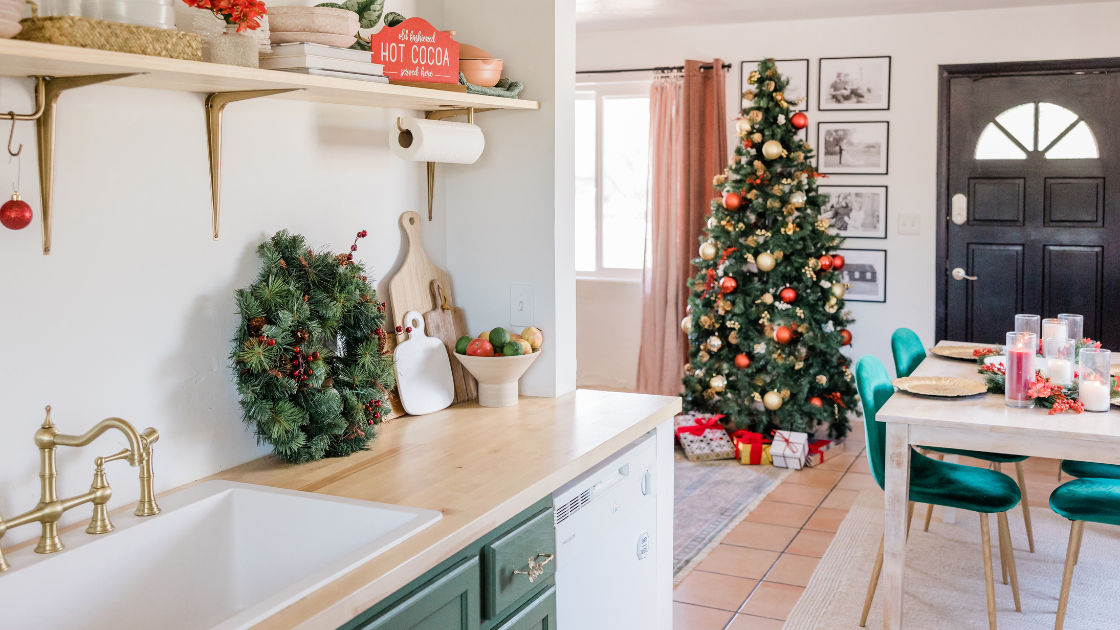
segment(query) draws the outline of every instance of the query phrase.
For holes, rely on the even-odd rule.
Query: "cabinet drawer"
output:
[[[551,586],[493,630],[556,630],[556,586]]]
[[[483,550],[484,613],[485,619],[493,619],[556,572],[553,510],[549,508],[538,513],[502,537],[486,545]],[[530,560],[535,563],[544,563],[543,572],[530,583],[529,575],[513,573],[517,571],[528,572]]]
[[[471,557],[450,569],[378,616],[366,625],[361,626],[361,630],[478,630],[480,623],[478,604],[480,593],[480,576],[479,561],[477,557]]]

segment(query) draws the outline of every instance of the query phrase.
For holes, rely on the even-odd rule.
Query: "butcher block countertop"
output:
[[[259,459],[199,481],[220,479],[440,511],[443,519],[256,626],[258,630],[289,628],[334,630],[469,544],[681,411],[680,398],[672,397],[580,390],[559,398],[521,397],[519,405],[494,409],[469,402],[424,416],[399,418],[382,424],[368,452],[301,465],[289,465],[272,456]]]

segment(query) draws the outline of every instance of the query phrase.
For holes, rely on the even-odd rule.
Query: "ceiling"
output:
[[[657,27],[754,22],[949,11],[1105,2],[1110,0],[786,0],[782,2],[770,0],[634,0],[576,0],[578,27],[582,30],[616,30]]]

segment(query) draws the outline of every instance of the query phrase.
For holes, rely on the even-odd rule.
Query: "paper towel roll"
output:
[[[399,118],[400,131],[395,124],[390,130],[389,141],[392,152],[401,159],[413,161],[472,164],[479,158],[485,146],[485,140],[481,129],[474,124],[412,118]]]

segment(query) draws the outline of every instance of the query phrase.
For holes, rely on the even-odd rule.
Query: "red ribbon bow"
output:
[[[773,434],[776,443],[780,440],[783,444],[782,454],[784,455],[796,453],[797,449],[790,440],[789,438],[775,431]]]
[[[707,419],[697,417],[696,424],[689,426],[683,426],[676,429],[677,435],[690,434],[699,437],[709,430],[725,430],[720,421],[724,416],[722,415],[717,415]]]
[[[743,430],[735,431],[731,436],[734,444],[735,452],[735,459],[740,460],[740,443],[753,447],[759,447],[750,449],[750,465],[758,465],[761,463],[762,450],[762,445],[771,442],[763,438],[762,434]]]

